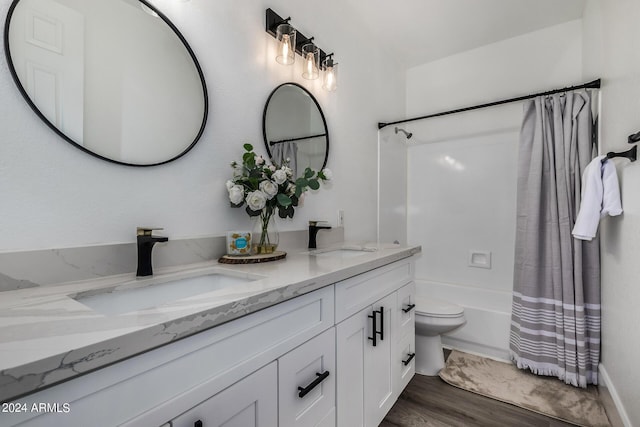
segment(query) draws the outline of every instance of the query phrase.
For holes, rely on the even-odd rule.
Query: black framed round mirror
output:
[[[166,163],[181,157],[197,143],[205,127],[208,113],[208,96],[203,74],[194,53],[182,35],[169,19],[145,0],[13,0],[5,22],[5,52],[10,71],[21,93],[34,112],[54,131],[65,140],[84,151],[107,161],[130,166],[152,166]]]
[[[320,105],[310,92],[298,84],[294,83],[284,83],[273,90],[269,96],[265,105],[263,117],[263,136],[267,151],[273,163],[279,166],[289,158],[289,165],[294,171],[294,176],[301,176],[307,166],[317,172],[326,166],[329,152],[329,136],[326,121]]]

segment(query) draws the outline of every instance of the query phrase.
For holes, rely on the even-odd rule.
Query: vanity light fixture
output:
[[[281,64],[286,65],[292,65],[295,61],[296,35],[296,29],[287,23],[290,18],[287,18],[284,23],[277,26],[276,35],[277,44],[278,42],[276,61]]]
[[[302,55],[304,60],[302,77],[309,80],[316,80],[319,76],[319,71],[318,67],[319,61],[319,49],[313,43],[313,37],[307,41],[311,42],[302,46]]]
[[[336,91],[337,87],[338,68],[338,64],[334,62],[332,57],[333,53],[327,55],[326,59],[323,62],[322,67],[324,70],[324,74],[323,83],[322,87],[326,90],[331,91]]]
[[[323,83],[322,87],[329,91],[335,91],[337,87],[337,66],[332,57],[333,53],[328,55],[321,49],[313,43],[313,37],[309,38],[305,36],[299,31],[294,28],[289,22],[291,17],[284,19],[271,9],[269,7],[266,11],[266,31],[276,39],[278,44],[277,48],[276,61],[281,64],[290,65],[295,62],[295,52],[303,57],[303,70],[302,77],[309,80],[318,79],[322,70],[324,72]]]

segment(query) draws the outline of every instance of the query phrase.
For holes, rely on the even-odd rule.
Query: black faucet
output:
[[[156,242],[168,242],[168,237],[158,236],[152,236],[152,230],[162,230],[162,228],[155,228],[137,227],[137,243],[138,263],[136,276],[141,277],[153,275],[152,262],[152,249]]]
[[[319,221],[309,221],[309,239],[308,248],[311,249],[316,249],[317,247],[316,239],[318,231],[322,229],[330,229],[333,227],[326,225],[317,225]]]

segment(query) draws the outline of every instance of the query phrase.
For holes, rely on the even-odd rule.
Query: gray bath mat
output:
[[[448,358],[445,367],[438,375],[449,384],[475,393],[524,408],[538,413],[581,426],[590,427],[610,427],[609,421],[599,398],[597,387],[591,386],[586,389],[580,389],[566,384],[556,378],[538,376],[526,371],[518,369],[514,365],[453,350]]]

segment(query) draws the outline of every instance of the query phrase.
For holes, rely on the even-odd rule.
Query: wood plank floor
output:
[[[456,388],[444,382],[438,377],[429,377],[416,374],[379,427],[387,427],[397,426],[408,427],[436,427],[453,426],[476,427],[516,427],[525,426],[556,427],[573,425],[505,403]]]

